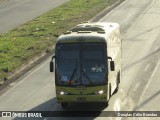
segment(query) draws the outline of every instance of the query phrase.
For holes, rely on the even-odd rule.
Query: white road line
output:
[[[150,66],[150,64],[147,64],[144,70],[146,72]]]
[[[141,83],[137,83],[134,89],[132,90],[135,91],[138,89],[138,88],[140,84]]]
[[[160,58],[158,62],[158,63],[153,72],[149,80],[149,81],[146,86],[143,92],[142,91],[142,95],[139,102],[140,104],[141,102],[141,100],[144,95],[144,94],[146,90],[150,84],[150,83],[152,80],[152,79],[154,76],[157,70],[159,65],[160,65]]]
[[[116,111],[120,111],[121,110],[120,103],[120,99],[117,99],[114,105],[114,110]]]
[[[14,82],[9,85],[10,86],[14,86],[15,82]]]
[[[158,49],[158,45],[155,49],[156,52]]]

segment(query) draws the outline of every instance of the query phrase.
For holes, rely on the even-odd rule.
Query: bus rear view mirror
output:
[[[110,65],[111,71],[115,71],[115,65],[114,61],[110,61]]]
[[[54,72],[54,63],[52,62],[50,62],[50,72]]]
[[[112,60],[110,62],[110,67],[111,71],[115,71],[115,64],[113,60],[111,59],[113,58],[108,56],[108,59]]]
[[[54,64],[53,60],[55,57],[55,55],[54,55],[51,60],[50,65],[50,72],[54,72]]]

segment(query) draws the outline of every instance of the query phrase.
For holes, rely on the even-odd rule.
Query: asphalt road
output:
[[[89,110],[113,111],[128,110],[148,110],[160,111],[159,102],[160,104],[160,91],[159,87],[160,69],[160,35],[160,0],[127,0],[109,13],[104,16],[100,21],[106,22],[107,21],[120,23],[121,27],[123,41],[122,42],[122,57],[123,67],[122,74],[123,78],[120,85],[120,88],[117,94],[113,95],[109,102],[109,106],[105,108],[102,106],[86,104],[82,106],[83,105],[73,105],[71,110],[77,110],[77,109],[90,111]],[[56,103],[55,96],[54,74],[49,72],[49,65],[50,57],[20,78],[16,82],[11,84],[6,90],[1,93],[0,100],[0,111],[11,111],[9,110],[26,111],[30,110],[39,111],[61,111],[63,110],[60,105]],[[147,117],[143,118],[142,117],[138,118],[129,118],[129,120],[157,120],[160,118],[151,118]],[[84,117],[83,120],[93,120],[91,119],[100,120],[107,119],[104,117]],[[120,117],[116,118],[110,117],[106,120],[121,120],[125,119]],[[56,119],[61,120],[66,119],[64,120],[76,119],[74,118],[69,118],[57,117]],[[54,118],[42,118],[42,120],[50,120]],[[13,120],[19,120],[17,117]],[[83,118],[81,118],[75,118],[79,120]]]
[[[70,0],[3,0],[1,1],[0,2],[0,33],[5,32],[13,28],[14,28],[19,25],[31,20],[36,17],[52,9],[57,7],[62,4]]]

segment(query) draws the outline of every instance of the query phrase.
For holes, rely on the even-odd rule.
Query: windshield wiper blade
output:
[[[93,82],[92,81],[86,73],[87,72],[83,71],[83,74],[87,79],[90,83],[91,84],[93,85]]]
[[[73,71],[71,76],[70,79],[71,81],[73,79],[77,70],[77,69],[76,67]]]
[[[77,63],[76,61],[76,66],[73,71],[71,75],[70,80],[72,80],[74,78],[75,74],[77,71]]]

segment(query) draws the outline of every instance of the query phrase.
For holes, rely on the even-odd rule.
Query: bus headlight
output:
[[[68,93],[63,91],[57,91],[57,94],[64,95],[68,95]]]
[[[105,92],[102,90],[95,92],[95,94],[103,94]]]

